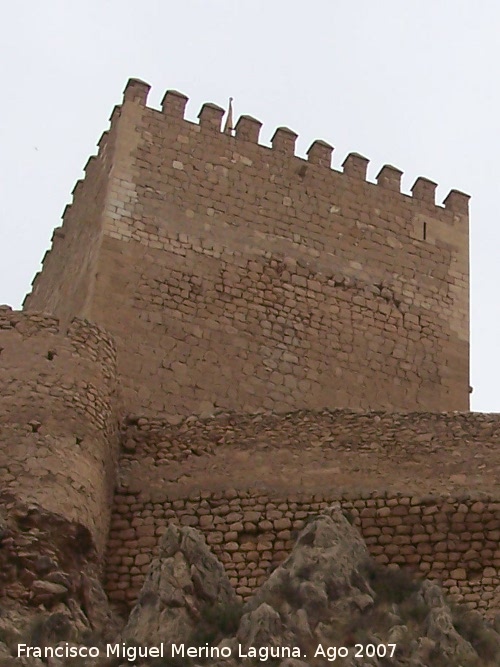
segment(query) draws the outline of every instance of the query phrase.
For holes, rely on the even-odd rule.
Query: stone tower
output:
[[[62,227],[56,229],[51,249],[25,303],[25,309],[55,313],[64,323],[76,316],[86,318],[112,333],[117,345],[118,369],[126,411],[148,414],[202,414],[218,408],[242,411],[329,407],[396,410],[468,410],[469,381],[468,268],[468,196],[452,190],[441,207],[435,203],[436,184],[422,177],[415,180],[411,197],[400,192],[401,171],[391,166],[382,166],[375,184],[366,180],[368,160],[355,152],[345,158],[342,173],[331,169],[332,146],[315,140],[304,159],[293,154],[297,135],[285,126],[275,130],[270,147],[258,144],[261,122],[249,116],[240,116],[233,135],[221,132],[223,108],[204,103],[197,124],[184,119],[186,96],[168,90],[160,110],[146,106],[149,85],[133,78],[126,86],[123,102],[112,114],[110,129],[102,135],[97,156],[91,158],[66,210]]]

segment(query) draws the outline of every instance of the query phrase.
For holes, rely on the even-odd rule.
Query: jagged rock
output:
[[[461,636],[454,627],[451,612],[443,597],[441,589],[435,584],[429,581],[422,582],[422,595],[430,610],[427,619],[427,637],[438,645],[444,656],[452,657],[458,655],[462,658],[470,660],[478,655],[470,643]]]
[[[341,663],[347,667],[374,666],[383,664],[375,657],[366,656],[360,660],[354,658],[354,643],[396,644],[399,648],[388,664],[398,667],[431,667],[444,658],[451,667],[466,664],[482,665],[481,658],[467,639],[461,636],[453,624],[452,613],[438,585],[428,582],[421,585],[402,573],[386,571],[382,574],[370,558],[365,545],[358,533],[343,516],[339,507],[335,506],[304,528],[287,560],[275,570],[254,597],[246,604],[236,638],[243,646],[300,646],[307,660],[314,655],[314,645],[339,646],[344,644],[351,647],[351,652]],[[358,628],[362,628],[362,635],[356,635]],[[373,629],[367,619],[372,619]]]
[[[91,634],[105,640],[116,636],[119,626],[112,614],[100,580],[99,565],[97,555],[86,532],[79,524],[73,523],[36,505],[19,503],[12,500],[12,504],[7,504],[0,508],[0,529],[4,534],[0,551],[0,587],[3,593],[0,614],[0,634],[12,652],[16,636],[19,642],[31,644],[36,640],[51,645],[62,640],[82,641]]]
[[[430,660],[432,655],[436,648],[436,642],[427,637],[421,637],[420,639],[414,642],[412,653],[410,660],[410,667],[426,667]]]
[[[251,646],[259,647],[268,646],[278,646],[282,644],[283,625],[279,613],[266,603],[262,603],[257,609],[249,612],[242,617],[237,634],[237,638],[240,644],[246,649]]]
[[[405,639],[408,633],[408,627],[405,625],[396,625],[391,628],[387,637],[387,643],[401,644]]]
[[[63,585],[44,580],[35,580],[31,586],[34,604],[53,604],[57,601],[65,598],[68,593],[68,588]]]
[[[22,657],[18,658],[6,644],[0,641],[0,667],[45,667],[43,662],[37,658],[29,657]]]
[[[64,587],[69,591],[73,587],[71,577],[66,573],[59,571],[54,571],[48,573],[45,577],[45,581],[60,585]]]
[[[132,640],[145,644],[153,645],[174,640],[178,642],[187,641],[201,619],[204,608],[211,605],[229,606],[236,604],[237,599],[222,565],[209,550],[202,534],[190,527],[178,527],[170,524],[162,539],[159,548],[159,557],[153,561],[136,604],[132,611],[122,635],[124,640]]]
[[[90,627],[91,631],[106,640],[110,639],[118,633],[120,625],[116,616],[111,612],[106,594],[97,574],[94,570],[89,568],[86,572],[82,572],[80,579],[79,586],[84,614],[83,622]],[[73,616],[77,611],[75,608]]]
[[[39,576],[43,576],[57,569],[57,562],[53,559],[46,555],[42,555],[37,558],[34,563],[34,570]]]
[[[0,641],[0,665],[2,661],[3,660],[11,657],[11,654],[6,644],[2,641]]]
[[[252,611],[265,601],[279,611],[288,608],[303,609],[306,614],[309,627],[314,627],[321,619],[344,615],[357,610],[363,610],[373,603],[370,587],[360,573],[361,567],[369,558],[366,546],[359,534],[349,523],[338,506],[333,506],[330,510],[305,527],[298,537],[296,545],[284,563],[273,572],[268,580],[246,606],[244,611]]]

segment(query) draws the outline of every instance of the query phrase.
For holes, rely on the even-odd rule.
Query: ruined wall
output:
[[[116,362],[114,346],[109,336],[96,326],[81,320],[74,320],[67,329],[56,317],[44,314],[16,312],[3,306],[0,310],[0,456],[0,486],[9,504],[13,498],[26,505],[37,504],[45,511],[64,517],[67,521],[82,525],[89,531],[95,546],[102,555],[107,538],[117,461]]]
[[[320,140],[313,143],[305,160],[294,155],[295,133],[278,127],[269,148],[258,144],[261,123],[245,115],[238,120],[234,137],[220,132],[222,109],[205,103],[195,124],[184,119],[185,96],[171,91],[164,98],[161,112],[145,106],[149,86],[133,79],[126,88],[124,102],[112,116],[113,154],[103,218],[104,232],[95,269],[95,282],[85,314],[115,335],[127,411],[152,414],[208,414],[217,407],[240,410],[338,407],[439,410],[468,409],[468,197],[453,190],[442,207],[435,205],[435,184],[419,177],[409,197],[400,193],[401,172],[387,165],[381,169],[376,184],[366,182],[367,159],[352,153],[345,159],[343,173],[330,169],[332,148]],[[43,271],[27,306],[45,308]]]
[[[364,412],[348,410],[301,411],[281,414],[271,413],[245,414],[223,413],[212,418],[161,419],[129,418],[124,425],[123,446],[120,462],[121,486],[129,492],[140,493],[145,497],[179,497],[192,491],[207,489],[222,491],[229,488],[245,490],[253,486],[288,495],[292,490],[311,493],[326,492],[334,488],[348,491],[387,490],[394,493],[431,494],[485,491],[493,495],[500,493],[500,463],[497,454],[500,443],[500,417],[496,414],[466,413],[422,413]]]
[[[111,599],[120,604],[129,604],[135,600],[159,539],[170,521],[199,528],[224,564],[239,594],[246,597],[291,550],[295,535],[309,516],[338,499],[360,528],[371,552],[380,562],[410,566],[423,575],[440,579],[455,599],[484,610],[497,609],[500,602],[495,596],[500,564],[500,464],[494,455],[500,444],[500,416],[469,413],[369,413],[327,410],[319,412],[301,411],[288,414],[220,415],[212,419],[187,418],[171,425],[160,419],[137,418],[124,424],[119,486],[115,496],[107,560],[107,586]]]

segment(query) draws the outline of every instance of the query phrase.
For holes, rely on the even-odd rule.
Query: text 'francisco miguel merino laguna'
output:
[[[188,646],[182,643],[169,645],[163,644],[151,647],[141,646],[131,646],[124,643],[107,644],[105,650],[98,647],[72,645],[66,642],[55,647],[38,647],[25,644],[18,644],[17,657],[54,658],[62,658],[81,657],[96,658],[104,655],[108,658],[114,657],[134,661],[139,658],[177,657],[208,658],[233,658],[233,651],[230,647],[204,646]],[[261,661],[266,661],[271,658],[303,657],[299,647],[251,647],[245,648],[239,644],[234,652],[238,658],[255,658]]]

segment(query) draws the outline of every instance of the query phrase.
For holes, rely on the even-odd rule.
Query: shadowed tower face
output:
[[[110,130],[100,139],[98,155],[87,162],[85,179],[76,185],[74,196],[24,307],[29,310],[47,310],[66,320],[79,315],[106,328],[117,341],[119,375],[127,412],[182,414],[210,412],[214,407],[239,410],[339,407],[398,410],[468,410],[469,377],[468,264],[468,196],[452,190],[441,207],[435,205],[435,183],[419,177],[408,196],[400,193],[401,172],[390,165],[380,169],[376,184],[366,182],[367,159],[352,153],[344,161],[342,173],[330,169],[332,147],[321,141],[314,141],[305,160],[294,155],[296,134],[287,128],[277,128],[269,148],[258,144],[261,123],[248,116],[239,117],[233,135],[220,131],[224,110],[210,103],[201,108],[198,124],[183,119],[187,97],[172,90],[165,95],[161,111],[146,107],[149,85],[132,79],[125,89],[123,104],[113,111]]]

